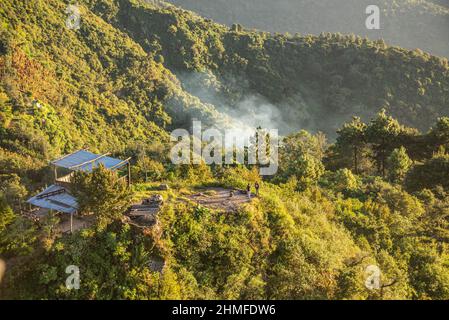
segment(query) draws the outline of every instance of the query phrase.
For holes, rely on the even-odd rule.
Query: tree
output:
[[[415,247],[410,253],[409,271],[411,284],[413,285],[415,293],[415,298],[420,299],[428,299],[445,300],[449,299],[449,278],[448,267],[444,260],[439,254],[435,244],[432,243]]]
[[[297,177],[298,181],[298,186],[300,190],[304,190],[318,182],[319,178],[323,175],[325,170],[323,165],[320,161],[307,154],[303,154],[298,160],[296,164],[296,168],[293,173]]]
[[[60,220],[58,217],[56,212],[52,211],[50,211],[43,220],[42,222],[42,226],[43,234],[49,239],[53,238],[55,236],[56,232],[55,232],[57,227],[60,222]]]
[[[441,147],[449,147],[449,117],[442,117],[437,119],[436,125],[432,128],[427,136],[429,146],[431,147],[431,151],[434,152]]]
[[[349,192],[353,191],[357,189],[359,184],[356,177],[349,169],[345,168],[339,170],[334,173],[332,179],[331,183],[334,190],[338,192]]]
[[[17,255],[30,253],[33,249],[33,244],[37,239],[38,234],[36,228],[36,227],[32,221],[25,217],[17,216],[6,227],[3,232],[0,232],[0,253],[8,253]]]
[[[16,205],[21,203],[22,199],[26,196],[27,192],[26,188],[22,185],[20,177],[16,174],[5,174],[0,176],[0,191],[4,196],[7,201],[12,205]]]
[[[325,140],[321,134],[313,135],[305,131],[300,131],[300,132],[290,135],[284,138],[279,149],[279,176],[286,180],[292,176],[296,176],[300,181],[305,171],[310,171],[312,167],[317,169],[317,173],[323,171],[322,159],[324,154],[325,144]]]
[[[137,163],[137,167],[138,167],[141,174],[142,172],[144,176],[145,182],[148,182],[149,177],[150,178],[155,180],[159,180],[164,174],[165,170],[163,165],[159,162],[153,160],[146,156],[144,156],[139,159]]]
[[[271,141],[269,132],[267,130],[263,129],[259,126],[255,131],[255,135],[250,137],[249,144],[245,151],[245,160],[249,163],[250,158],[255,161],[256,164],[260,165],[265,163],[270,160],[271,154]]]
[[[0,193],[0,234],[6,229],[7,225],[8,225],[14,220],[15,216],[12,210],[8,205],[6,201],[2,195]]]
[[[12,209],[8,205],[2,194],[0,194],[0,254],[16,254],[29,253],[32,249],[32,245],[37,238],[36,230],[34,224],[27,218],[20,216],[16,216]]]
[[[80,213],[91,213],[95,214],[100,229],[106,226],[111,222],[119,218],[126,211],[130,204],[132,194],[126,183],[123,179],[119,181],[117,173],[109,170],[101,166],[94,168],[92,173],[80,171],[75,172],[73,179],[73,193],[78,200]]]
[[[421,164],[415,165],[409,172],[406,177],[405,182],[406,188],[410,191],[416,191],[424,189],[433,189],[439,186],[443,187],[444,189],[449,190],[449,154],[436,154],[430,159]]]
[[[353,165],[354,171],[357,175],[359,172],[359,162],[360,154],[362,149],[365,144],[365,131],[367,127],[365,123],[363,123],[359,117],[353,117],[353,120],[351,122],[344,124],[343,128],[337,131],[338,136],[337,138],[336,145],[339,150],[343,150],[347,148],[351,148],[353,155]]]
[[[379,174],[383,177],[385,177],[386,165],[387,156],[397,144],[398,138],[401,133],[404,132],[404,128],[399,123],[399,122],[390,116],[388,116],[385,109],[383,109],[378,113],[377,117],[372,120],[366,129],[367,142],[371,144],[374,154],[374,159],[376,162]]]
[[[402,145],[401,147],[394,150],[388,158],[389,178],[392,182],[401,183],[404,179],[412,164],[412,160],[409,157],[405,149]]]

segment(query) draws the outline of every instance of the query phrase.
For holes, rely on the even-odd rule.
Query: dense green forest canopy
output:
[[[355,115],[368,119],[383,107],[406,124],[426,131],[438,115],[447,115],[448,87],[448,60],[428,55],[419,50],[411,51],[386,46],[382,41],[373,42],[359,37],[325,33],[319,36],[291,37],[224,27],[171,6],[157,6],[130,1],[85,1],[81,8],[82,21],[80,31],[65,28],[65,4],[61,2],[27,2],[3,1],[2,6],[3,67],[7,69],[3,76],[4,118],[12,120],[20,107],[30,113],[34,102],[44,106],[42,113],[65,114],[55,121],[82,122],[60,127],[81,130],[72,140],[61,136],[52,138],[64,149],[67,141],[78,140],[77,145],[94,144],[96,149],[107,145],[124,146],[116,139],[129,140],[143,139],[142,131],[159,131],[158,128],[188,126],[192,116],[222,125],[229,121],[223,112],[237,118],[248,112],[255,118],[250,124],[255,127],[270,123],[289,132],[300,129],[324,132],[332,136],[341,124]],[[119,134],[111,134],[121,120],[128,122]],[[108,139],[97,139],[102,131],[109,131]],[[23,120],[13,119],[14,127],[19,127]]]
[[[258,115],[257,105],[267,105],[267,113],[273,114],[278,128],[320,130],[332,136],[341,123],[355,114],[368,119],[384,106],[395,116],[405,123],[426,130],[438,115],[447,114],[447,78],[448,70],[447,60],[429,56],[419,50],[411,51],[386,46],[383,41],[372,42],[363,38],[338,34],[322,34],[318,36],[292,37],[247,31],[238,26],[231,30],[172,7],[156,10],[144,10],[139,6],[126,3],[115,8],[95,9],[102,16],[102,10],[118,13],[113,17],[109,17],[108,21],[126,32],[148,51],[154,50],[154,42],[160,43],[159,49],[165,59],[165,65],[179,76],[185,89],[212,104],[220,111],[225,110],[237,117],[249,111]],[[174,20],[166,18],[174,9],[176,13]],[[260,100],[255,107],[251,101]]]
[[[286,137],[280,151],[280,174],[261,181],[257,169],[240,165],[213,168],[205,165],[174,167],[163,161],[163,151],[158,157],[154,150],[141,154],[133,170],[134,185],[132,191],[136,197],[154,194],[158,181],[170,183],[173,189],[155,192],[163,195],[166,203],[159,215],[160,222],[151,228],[143,230],[123,221],[121,213],[129,200],[129,191],[114,182],[114,174],[100,167],[91,174],[77,174],[77,191],[82,207],[95,212],[97,223],[72,235],[59,236],[54,231],[59,218],[51,215],[43,221],[39,229],[28,220],[15,214],[11,207],[18,208],[11,202],[0,201],[0,254],[14,264],[0,287],[0,295],[9,298],[91,299],[449,299],[449,201],[449,155],[445,150],[449,145],[449,118],[441,118],[428,134],[422,135],[402,125],[383,111],[366,124],[356,117],[339,130],[336,143],[330,147],[323,143],[322,136],[301,131]],[[243,189],[248,182],[262,184],[260,195],[236,210],[229,211],[209,208],[188,200],[188,196],[201,190],[213,195],[213,186]],[[79,265],[83,283],[78,291],[65,288],[65,268],[69,265]],[[366,286],[368,266],[375,266],[381,270],[382,279],[378,288],[373,290]],[[1,189],[8,190],[10,200],[18,184],[12,181]],[[163,272],[154,269],[155,261],[163,261]],[[148,167],[151,167],[151,183],[146,183]]]
[[[230,26],[235,23],[239,23],[249,28],[284,33],[318,34],[322,32],[341,32],[347,34],[355,34],[368,37],[373,40],[384,38],[387,43],[411,49],[420,48],[428,52],[445,57],[449,57],[449,36],[447,30],[449,30],[449,2],[445,0],[394,0],[317,0],[313,1],[305,0],[280,0],[276,1],[264,0],[167,0],[169,2]],[[368,15],[364,12],[369,5],[378,5],[381,11],[381,30],[368,30],[365,26],[365,21]]]
[[[79,0],[81,22],[79,31],[66,27],[68,2],[53,0],[5,0],[0,3],[0,257],[12,266],[0,288],[0,298],[112,299],[449,299],[449,155],[449,66],[447,60],[417,50],[411,51],[357,36],[328,33],[312,36],[291,36],[248,30],[239,25],[228,27],[167,4],[129,0]],[[189,128],[193,117],[220,128],[245,125],[255,127],[270,124],[285,134],[279,153],[279,170],[277,175],[262,180],[255,166],[173,166],[169,160],[168,134],[172,128]],[[132,180],[136,182],[131,191],[115,183],[115,175],[98,167],[93,174],[76,176],[81,207],[95,215],[95,224],[72,235],[59,236],[55,231],[59,217],[51,215],[39,226],[20,214],[26,198],[53,179],[47,162],[54,157],[87,146],[93,151],[133,157]],[[215,210],[187,200],[190,194],[213,187],[244,189],[248,182],[262,184],[260,196],[234,211]],[[169,183],[172,189],[159,192],[165,201],[156,227],[142,231],[121,219],[131,197],[140,200],[156,193],[153,189],[161,183]],[[83,278],[81,290],[67,290],[64,284],[66,266],[79,264]],[[373,291],[365,286],[366,267],[375,264],[382,272],[382,287]],[[155,270],[153,261],[164,261],[163,273]]]

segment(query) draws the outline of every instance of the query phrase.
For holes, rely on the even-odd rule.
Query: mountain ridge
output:
[[[373,42],[360,37],[335,34],[322,34],[318,36],[290,37],[240,29],[235,30],[169,5],[157,6],[137,1],[81,1],[81,30],[69,30],[65,25],[66,3],[52,1],[21,4],[16,1],[3,1],[0,13],[3,25],[2,42],[5,52],[2,56],[2,147],[29,155],[39,154],[42,150],[26,150],[15,143],[13,139],[23,139],[24,145],[33,145],[23,128],[27,126],[39,133],[40,148],[56,154],[86,145],[95,145],[100,151],[108,149],[123,151],[130,142],[151,139],[167,139],[167,130],[178,127],[189,128],[191,118],[201,119],[210,125],[235,121],[226,117],[243,118],[253,127],[271,123],[290,132],[302,128],[334,134],[339,125],[354,115],[370,118],[383,106],[406,124],[416,126],[425,132],[438,116],[448,114],[449,71],[447,60],[416,51],[387,46],[381,41]],[[44,12],[55,12],[43,18]],[[35,107],[38,102],[46,108]],[[35,63],[35,68],[24,70]],[[27,14],[28,19],[19,19]]]
[[[284,33],[318,34],[322,32],[337,32],[367,36],[372,40],[383,39],[389,44],[413,49],[418,48],[436,55],[449,57],[449,37],[447,31],[449,27],[449,9],[447,1],[418,1],[402,0],[393,2],[381,0],[372,1],[364,0],[328,0],[312,1],[302,0],[298,1],[284,0],[274,2],[266,0],[249,1],[235,0],[169,0],[167,1],[229,26],[235,23],[239,23],[249,28]],[[368,5],[378,5],[381,10],[381,30],[367,30],[365,26],[365,19],[369,16],[364,12]]]

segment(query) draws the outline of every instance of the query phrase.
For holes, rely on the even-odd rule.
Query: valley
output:
[[[380,32],[364,30],[366,1],[218,1],[169,1],[113,0],[81,0],[77,2],[54,0],[3,0],[0,4],[0,299],[78,300],[449,300],[449,116],[448,1],[380,1],[384,26]],[[262,150],[278,169],[270,175],[260,175],[261,163],[249,163],[250,151],[261,151],[260,140],[269,146],[275,135],[253,135],[242,152],[244,162],[234,158],[238,149],[219,144],[223,156],[232,155],[231,161],[211,164],[201,161],[178,164],[173,161],[173,130],[188,131],[188,146],[194,145],[194,120],[220,134],[232,129],[277,129],[281,137],[276,149]],[[79,289],[66,286],[67,268],[74,266],[81,278]],[[365,284],[373,265],[381,274],[377,288]],[[53,167],[65,159],[60,176]],[[187,159],[199,156],[187,148]],[[210,142],[200,135],[200,147]]]

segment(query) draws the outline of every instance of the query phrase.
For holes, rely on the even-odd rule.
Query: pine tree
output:
[[[372,120],[366,129],[367,142],[370,143],[374,153],[374,159],[377,165],[378,173],[383,177],[385,177],[387,155],[397,146],[400,134],[405,131],[398,121],[387,114],[385,109],[383,109],[378,113],[377,117]]]
[[[294,173],[298,180],[300,190],[304,190],[318,182],[319,178],[323,175],[325,170],[323,164],[319,161],[310,155],[304,154],[298,159],[297,168]]]
[[[353,168],[355,173],[358,174],[359,172],[359,162],[361,155],[361,150],[365,144],[365,136],[366,124],[362,122],[359,117],[353,117],[353,120],[351,122],[344,124],[343,128],[337,131],[338,136],[336,143],[338,149],[343,150],[349,147],[352,149],[353,159]]]
[[[442,117],[438,118],[436,123],[427,136],[428,143],[432,150],[430,151],[434,152],[440,148],[441,146],[445,147],[449,147],[449,117]]]
[[[393,182],[397,183],[401,183],[404,179],[412,164],[412,160],[409,157],[407,153],[405,148],[401,146],[400,148],[394,149],[388,159],[389,175],[389,179]]]

